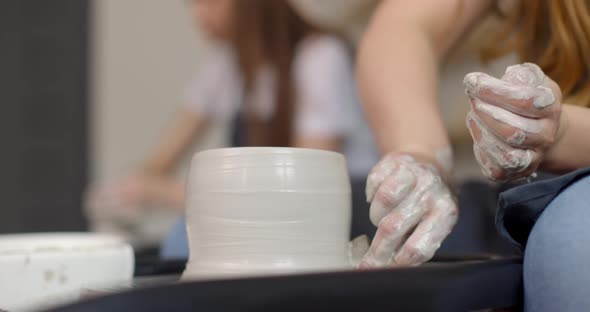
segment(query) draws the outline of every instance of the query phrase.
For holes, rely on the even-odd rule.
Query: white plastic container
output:
[[[52,233],[44,234],[0,235],[0,309],[10,311],[24,311],[42,308],[79,299],[81,291],[88,288],[115,285],[122,285],[131,281],[134,268],[134,258],[132,248],[116,237],[86,233]]]
[[[351,217],[351,188],[344,157],[337,153],[325,151],[289,148],[238,148],[211,150],[199,153],[192,160],[187,190],[187,230],[189,242],[190,256],[184,278],[208,278],[276,274],[332,270],[350,268],[349,255],[349,236]]]

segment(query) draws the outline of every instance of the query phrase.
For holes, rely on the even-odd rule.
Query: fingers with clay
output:
[[[378,228],[376,235],[367,254],[363,258],[360,265],[361,269],[392,265],[417,265],[429,260],[452,229],[457,220],[458,212],[456,204],[449,190],[438,171],[434,166],[416,161],[412,156],[395,154],[389,154],[373,169],[367,180],[367,199],[371,202],[370,213],[371,220]]]
[[[504,181],[527,177],[533,173],[542,161],[546,150],[553,145],[558,132],[561,107],[561,93],[559,87],[549,78],[542,71],[537,65],[528,63],[508,67],[504,76],[500,80],[483,73],[470,73],[464,78],[464,83],[471,107],[471,110],[467,117],[467,125],[474,140],[474,152],[484,174],[494,181]]]

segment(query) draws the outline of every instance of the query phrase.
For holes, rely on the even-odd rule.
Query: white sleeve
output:
[[[295,122],[295,133],[299,136],[344,137],[354,117],[355,109],[358,104],[358,100],[355,88],[352,66],[352,57],[343,42],[336,38],[330,37],[319,37],[303,43],[300,49],[295,62],[295,80],[297,95]]]
[[[213,53],[207,56],[205,63],[201,66],[196,74],[189,82],[185,88],[182,99],[184,108],[190,111],[212,117],[220,117],[218,115],[225,115],[229,113],[234,105],[233,98],[239,85],[235,85],[237,77],[234,72],[231,54],[226,49],[220,48]]]
[[[356,41],[366,27],[372,14],[381,1],[379,0],[289,0],[290,4],[296,9],[299,14],[314,25],[319,25],[327,29],[333,29],[346,34]]]

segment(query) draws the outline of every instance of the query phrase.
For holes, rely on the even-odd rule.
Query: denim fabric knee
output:
[[[588,267],[590,263],[590,176],[586,176],[563,190],[545,209],[535,224],[528,238],[525,250],[524,267],[525,311],[590,311],[590,271]]]

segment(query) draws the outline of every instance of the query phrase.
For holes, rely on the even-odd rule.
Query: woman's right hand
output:
[[[544,160],[547,153],[560,136],[561,96],[560,88],[535,64],[526,63],[521,65],[510,66],[502,78],[498,79],[482,73],[470,73],[465,78],[464,83],[471,106],[471,110],[467,117],[467,125],[474,140],[474,154],[484,174],[493,181],[501,182],[513,180],[530,176]]]

